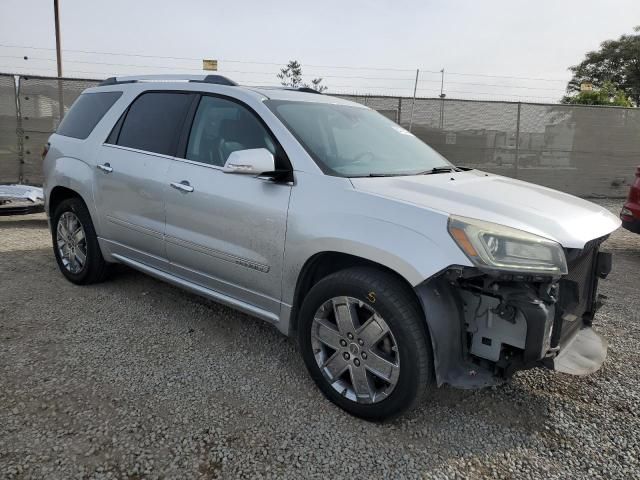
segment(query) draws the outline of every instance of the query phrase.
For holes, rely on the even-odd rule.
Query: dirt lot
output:
[[[610,298],[595,320],[598,329],[610,340],[609,357],[603,369],[590,377],[578,378],[541,370],[519,373],[508,385],[480,391],[439,390],[418,410],[393,422],[373,424],[354,419],[324,400],[307,375],[295,345],[265,323],[181,291],[126,268],[119,268],[107,283],[89,287],[72,286],[56,269],[44,216],[0,218],[0,478],[335,478],[350,476],[358,478],[640,478],[640,294],[640,237],[618,230],[605,246],[614,252],[614,272],[600,290]],[[617,213],[620,201],[600,201]]]

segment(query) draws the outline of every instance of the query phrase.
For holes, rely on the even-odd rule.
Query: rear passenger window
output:
[[[188,109],[193,98],[192,94],[152,92],[139,96],[130,106],[122,125],[117,141],[118,145],[166,155],[174,155],[178,138]]]
[[[265,148],[275,155],[275,144],[269,133],[252,112],[243,106],[235,102],[217,97],[203,96],[198,107],[192,126],[186,153],[186,159],[222,167],[230,154],[234,151],[248,149]]]
[[[87,93],[81,94],[64,117],[57,129],[56,133],[60,135],[81,139],[86,139],[91,133],[97,124],[105,114],[121,96],[123,92],[100,92],[96,93]]]

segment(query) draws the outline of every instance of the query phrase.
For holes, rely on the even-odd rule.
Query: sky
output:
[[[218,59],[220,73],[244,84],[277,84],[276,72],[291,58],[302,62],[306,81],[322,76],[330,92],[413,95],[416,70],[420,69],[417,96],[434,97],[440,93],[441,70],[444,69],[444,92],[448,98],[463,98],[544,101],[559,100],[571,75],[566,68],[579,62],[587,51],[597,49],[602,41],[632,32],[635,25],[640,25],[640,0],[535,0],[409,0],[353,0],[313,2],[281,0],[264,1],[144,0],[60,0],[63,76],[89,78],[148,73],[201,73],[202,59]],[[0,72],[56,75],[53,0],[0,0]]]

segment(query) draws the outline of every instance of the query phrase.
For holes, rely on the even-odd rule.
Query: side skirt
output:
[[[124,264],[158,279],[189,291],[196,294],[238,310],[249,315],[260,318],[275,325],[279,324],[279,318],[276,314],[215,291],[193,283],[153,267],[144,264],[126,257],[119,254],[113,253],[111,257]]]

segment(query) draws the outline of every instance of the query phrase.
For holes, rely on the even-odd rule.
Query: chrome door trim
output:
[[[232,263],[264,273],[267,273],[271,270],[269,265],[259,263],[243,257],[239,257],[214,249],[198,244],[174,237],[170,236],[165,236],[165,241],[174,245],[190,249],[210,256],[222,260]]]
[[[149,235],[160,240],[164,240],[164,234],[155,230],[140,226],[117,218],[110,215],[105,215],[106,219],[110,222],[123,227],[128,228],[137,232]]]
[[[107,143],[103,143],[102,146],[110,148],[118,149],[136,153],[169,159],[175,159],[176,157],[169,155],[162,154],[154,152],[142,150],[134,148],[117,145]]]

